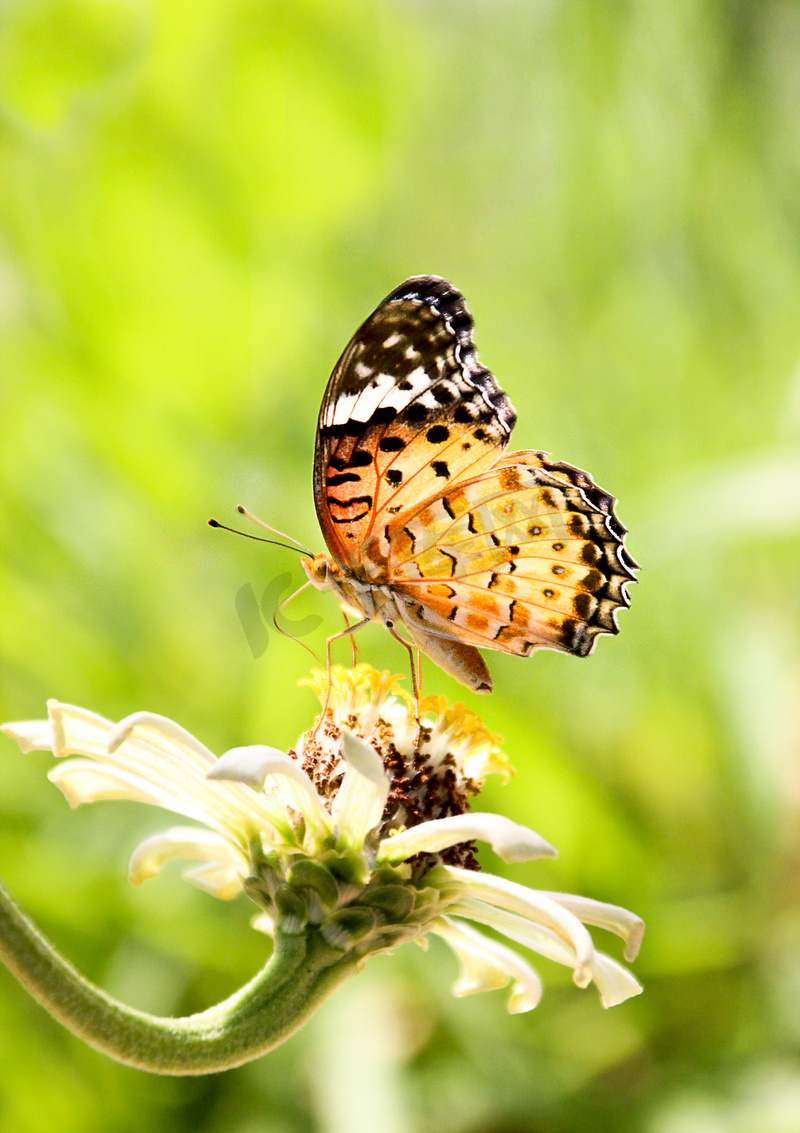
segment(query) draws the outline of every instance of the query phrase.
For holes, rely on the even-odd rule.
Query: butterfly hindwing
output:
[[[389,580],[392,588],[401,598],[405,622],[413,621],[432,633],[450,635],[465,643],[525,655],[542,646],[582,655],[590,652],[599,633],[617,633],[616,612],[629,604],[626,587],[633,578],[634,563],[623,548],[625,530],[613,514],[613,500],[584,473],[568,465],[549,462],[541,452],[508,453],[495,467],[428,502],[393,533]]]
[[[315,504],[329,550],[342,567],[356,573],[368,562],[375,572],[388,557],[387,524],[418,508],[419,502],[440,492],[447,483],[480,474],[502,455],[515,421],[514,409],[490,372],[478,362],[472,338],[472,322],[460,292],[436,276],[413,277],[392,292],[356,332],[335,367],[324,396],[318,424],[314,480]],[[373,536],[367,555],[363,546]]]

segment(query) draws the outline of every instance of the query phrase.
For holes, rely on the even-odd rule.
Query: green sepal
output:
[[[329,908],[335,908],[339,894],[339,887],[331,871],[318,861],[308,858],[301,858],[292,865],[288,875],[288,881],[295,888],[309,888],[316,894],[323,905]]]
[[[270,913],[274,912],[274,903],[273,898],[274,886],[258,876],[252,875],[244,879],[242,883],[243,889],[246,895],[261,908]]]
[[[306,900],[298,891],[284,882],[276,888],[274,901],[278,914],[278,923],[282,932],[288,935],[297,935],[303,932],[308,920],[308,910]]]
[[[437,865],[428,870],[424,877],[426,886],[433,887],[440,893],[443,899],[450,901],[463,895],[464,887],[462,883],[453,879],[446,871],[445,867]]]
[[[358,887],[366,885],[370,878],[369,869],[361,854],[356,851],[339,851],[331,850],[322,854],[318,860],[327,868],[338,882]]]
[[[407,918],[410,923],[421,924],[435,917],[440,912],[441,895],[438,889],[430,887],[412,890],[414,897],[414,908]]]
[[[351,906],[335,913],[320,926],[320,932],[328,944],[343,951],[347,951],[351,946],[370,934],[375,930],[377,919],[375,912],[362,906]]]
[[[411,866],[406,862],[392,864],[382,863],[376,867],[372,873],[371,877],[373,885],[398,884],[404,884],[410,880],[412,873]]]
[[[263,874],[282,872],[282,862],[280,854],[276,850],[265,851],[260,835],[249,839],[248,856],[256,871]]]
[[[405,921],[415,905],[414,893],[406,886],[389,884],[372,887],[365,892],[360,899],[360,903],[380,910],[390,922],[399,923]]]

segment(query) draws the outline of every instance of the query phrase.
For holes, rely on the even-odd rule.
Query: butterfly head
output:
[[[319,553],[312,558],[302,558],[301,563],[311,583],[319,590],[327,590],[332,588],[336,576],[341,576],[341,569],[323,553]]]

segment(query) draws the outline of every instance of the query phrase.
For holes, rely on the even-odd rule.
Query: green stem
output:
[[[228,999],[203,1012],[180,1018],[158,1017],[124,1006],[83,977],[52,945],[0,885],[0,959],[39,1003],[77,1036],[114,1059],[143,1070],[172,1075],[193,1075],[222,1071],[257,1058],[280,1044],[302,1025],[337,985],[356,973],[358,960],[330,947],[314,929],[292,936],[276,932],[274,952],[265,967],[257,976]]]

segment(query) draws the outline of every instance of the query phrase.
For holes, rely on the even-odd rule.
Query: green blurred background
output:
[[[441,273],[463,289],[477,323],[477,345],[520,412],[514,441],[584,466],[617,497],[642,574],[618,639],[603,638],[592,659],[489,657],[497,692],[468,701],[505,740],[518,776],[507,788],[490,784],[478,804],[530,824],[561,849],[558,861],[506,868],[487,852],[484,866],[538,887],[577,891],[636,909],[649,925],[638,964],[645,995],[609,1012],[544,960],[545,998],[533,1014],[509,1018],[502,993],[452,1000],[453,959],[442,946],[377,959],[278,1052],[235,1072],[196,1080],[163,1080],[111,1063],[67,1035],[0,970],[0,1124],[11,1133],[195,1133],[504,1133],[644,1130],[648,1133],[791,1133],[800,1129],[800,123],[800,4],[749,0],[362,0],[4,0],[0,7],[0,530],[2,542],[1,718],[40,717],[49,695],[87,706],[113,719],[144,708],[172,716],[217,750],[253,741],[288,747],[312,719],[312,693],[295,686],[312,659],[275,633],[255,660],[236,612],[236,592],[249,584],[257,598],[283,572],[303,580],[296,556],[209,530],[210,514],[226,522],[238,502],[321,550],[309,485],[317,405],[332,365],[352,331],[390,289],[411,273]],[[72,813],[44,776],[53,760],[3,741],[0,762],[0,875],[43,928],[84,971],[133,1005],[166,1014],[200,1009],[232,991],[265,961],[266,942],[249,928],[247,901],[224,904],[191,889],[172,870],[140,891],[125,883],[126,860],[137,840],[171,820],[136,804],[106,803]],[[291,616],[325,619],[305,640],[316,648],[341,623],[332,597],[313,594]],[[404,672],[406,656],[377,628],[360,638],[371,661]],[[427,665],[425,687],[459,698],[463,691]]]

